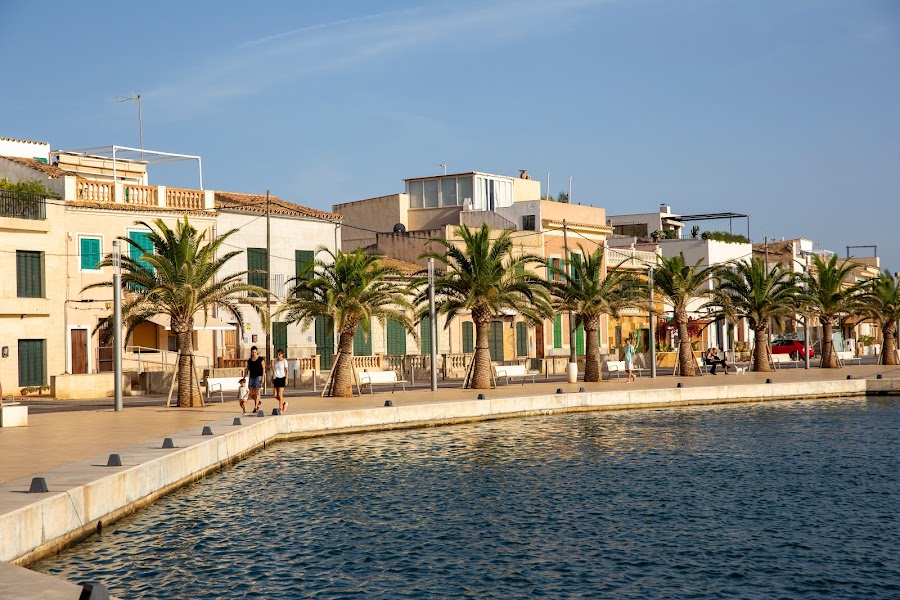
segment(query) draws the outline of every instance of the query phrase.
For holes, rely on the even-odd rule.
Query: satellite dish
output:
[[[406,232],[406,227],[403,223],[398,223],[393,226],[393,233],[398,234],[405,234]]]

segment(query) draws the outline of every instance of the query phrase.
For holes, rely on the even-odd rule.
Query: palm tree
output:
[[[433,258],[447,266],[445,272],[435,278],[435,290],[437,310],[446,317],[448,323],[461,312],[470,312],[474,323],[476,338],[471,387],[477,389],[489,388],[491,363],[489,348],[489,325],[492,317],[504,309],[516,311],[528,320],[537,323],[551,314],[545,281],[527,268],[530,264],[543,262],[539,257],[527,254],[513,254],[512,230],[504,230],[492,241],[493,230],[486,224],[474,230],[464,225],[457,228],[454,233],[462,242],[462,248],[457,247],[454,242],[443,239],[431,240],[446,247],[446,253],[431,252],[423,254],[420,258]]]
[[[847,283],[852,274],[854,264],[845,260],[839,267],[836,254],[826,261],[816,254],[813,259],[810,271],[804,274],[801,279],[807,289],[801,298],[805,312],[812,316],[818,317],[823,329],[822,350],[820,365],[823,368],[839,368],[840,364],[834,348],[832,333],[833,324],[843,315],[851,313],[858,305],[862,283]]]
[[[126,237],[119,238],[136,250],[135,257],[125,252],[120,258],[125,299],[122,305],[122,316],[127,338],[136,326],[157,315],[169,316],[171,331],[175,334],[179,353],[177,373],[179,407],[203,406],[203,402],[194,378],[192,335],[195,320],[210,316],[214,308],[219,308],[233,316],[242,329],[242,318],[237,298],[249,303],[262,315],[263,306],[257,297],[245,297],[248,293],[263,297],[268,291],[245,282],[246,270],[219,277],[224,265],[232,258],[242,253],[238,249],[216,257],[222,246],[236,230],[232,230],[206,242],[206,231],[200,232],[190,225],[186,215],[173,230],[161,219],[156,219],[152,226],[142,220],[135,223],[150,230],[148,237],[153,246],[153,252],[146,252],[136,241]],[[106,317],[96,326],[106,338],[110,338],[112,317]],[[86,286],[84,290],[113,286],[111,281]],[[114,256],[108,255],[99,265],[114,266]]]
[[[617,318],[622,309],[639,305],[644,293],[633,273],[613,266],[604,274],[604,250],[599,248],[589,255],[579,244],[582,260],[569,262],[567,271],[553,267],[551,271],[560,280],[551,282],[550,287],[554,299],[553,308],[558,311],[571,311],[574,317],[574,326],[583,325],[586,337],[586,359],[584,381],[597,383],[601,378],[599,345],[596,333],[600,326],[601,318],[605,313]]]
[[[733,321],[741,317],[746,318],[755,338],[751,371],[770,371],[768,332],[770,323],[780,324],[783,318],[796,314],[797,310],[796,296],[801,292],[794,274],[778,262],[767,272],[764,260],[753,258],[750,262],[736,261],[723,266],[717,270],[715,276],[719,283],[713,292],[711,305],[717,306],[719,315]]]
[[[409,331],[414,332],[409,313],[413,309],[406,295],[411,291],[409,285],[397,282],[401,272],[384,264],[380,256],[369,254],[360,249],[347,253],[340,251],[335,254],[322,245],[317,252],[326,254],[330,260],[316,259],[300,277],[293,279],[294,288],[277,314],[283,315],[286,322],[300,324],[305,327],[310,327],[318,316],[328,316],[334,324],[339,334],[338,357],[333,369],[331,396],[353,397],[353,339],[359,327],[369,336],[373,319],[385,322],[390,319],[400,323]]]
[[[900,316],[900,278],[896,279],[888,271],[884,271],[878,277],[868,281],[865,286],[861,297],[863,314],[877,321],[881,325],[883,341],[882,345],[881,362],[885,365],[897,365],[896,327]]]
[[[660,256],[660,263],[655,271],[654,286],[664,302],[672,307],[673,317],[679,336],[679,371],[684,376],[696,376],[697,367],[690,341],[688,326],[688,305],[692,300],[707,296],[709,292],[705,289],[714,271],[713,267],[700,267],[702,260],[691,266],[686,263],[682,253],[669,259]]]

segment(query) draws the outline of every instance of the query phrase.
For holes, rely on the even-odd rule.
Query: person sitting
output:
[[[716,375],[716,369],[720,364],[723,368],[723,372],[727,375],[728,364],[726,359],[724,357],[720,357],[718,349],[714,347],[709,347],[704,357],[706,364],[710,366],[710,375]]]

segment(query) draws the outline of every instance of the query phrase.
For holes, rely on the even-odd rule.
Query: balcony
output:
[[[46,196],[36,194],[6,190],[0,190],[0,217],[34,220],[46,220]]]
[[[198,190],[175,188],[164,186],[148,186],[126,183],[118,183],[110,181],[99,181],[77,178],[75,200],[105,204],[118,204],[144,206],[151,208],[164,208],[180,210],[214,210],[214,193],[210,190]]]

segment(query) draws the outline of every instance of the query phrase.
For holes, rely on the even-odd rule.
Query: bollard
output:
[[[853,378],[853,376],[848,374],[846,377],[847,380],[852,380]]]
[[[88,583],[83,585],[79,600],[109,600],[110,596],[108,590],[101,584]]]
[[[30,486],[29,493],[44,493],[49,492],[45,478],[40,477],[33,478]]]
[[[113,467],[122,466],[122,462],[119,454],[110,454],[108,460],[107,467]]]
[[[266,416],[263,410],[261,408],[257,413],[257,415],[256,416],[261,418]]]
[[[479,393],[477,398],[478,400],[482,400],[486,399],[484,394],[483,393]]]
[[[172,438],[165,438],[163,442],[162,448],[165,449],[173,449],[176,447]]]
[[[235,426],[241,426],[242,424],[242,422],[240,418],[234,418],[232,425]]]
[[[683,388],[684,386],[682,382],[678,382],[676,386],[676,388]]]
[[[204,426],[201,435],[213,435],[213,432],[210,426]]]
[[[393,403],[392,400],[386,400],[384,404],[385,407],[393,407]]]
[[[562,394],[564,393],[561,387],[556,390],[556,394]]]
[[[883,379],[883,375],[879,373],[879,374],[876,375],[876,379]]]
[[[767,378],[765,383],[768,384],[772,384],[772,380],[768,378]]]
[[[282,414],[280,408],[274,408],[272,411],[272,416],[278,416]]]
[[[585,393],[586,391],[587,390],[583,387],[580,387],[579,389],[579,393]]]

